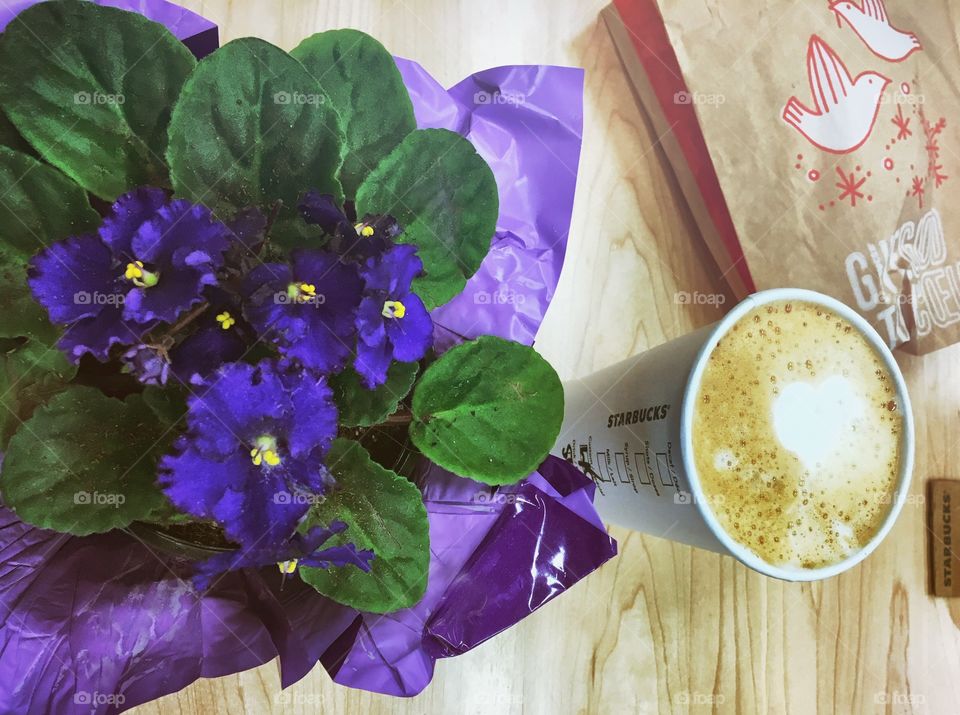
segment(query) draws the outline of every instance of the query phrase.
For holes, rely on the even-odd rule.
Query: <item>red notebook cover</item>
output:
[[[735,292],[755,292],[755,286],[745,259],[692,103],[683,101],[689,94],[655,0],[614,0],[614,4],[629,35],[630,40],[666,121],[700,193],[707,212],[722,246],[725,260],[711,247],[724,274],[736,273],[728,280]]]

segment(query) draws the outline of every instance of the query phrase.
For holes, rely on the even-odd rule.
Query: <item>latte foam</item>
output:
[[[694,461],[707,504],[729,536],[771,565],[811,570],[839,562],[865,547],[877,533],[893,503],[900,468],[903,422],[895,382],[879,354],[854,326],[827,308],[801,300],[767,303],[747,313],[730,328],[709,356],[696,398],[693,421]]]

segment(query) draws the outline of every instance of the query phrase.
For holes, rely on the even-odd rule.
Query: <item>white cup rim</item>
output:
[[[913,416],[904,378],[888,346],[872,326],[858,313],[832,297],[811,290],[778,288],[752,294],[736,305],[714,328],[697,355],[684,390],[681,412],[681,454],[694,502],[712,532],[730,554],[752,569],[766,575],[786,581],[813,581],[832,577],[852,568],[872,553],[892,528],[906,501],[913,469],[915,441]],[[693,455],[692,425],[697,393],[708,358],[720,340],[741,317],[756,307],[784,300],[801,301],[823,306],[852,323],[876,350],[893,378],[904,417],[900,468],[893,502],[879,530],[863,548],[842,561],[816,569],[785,568],[769,564],[752,551],[733,539],[723,528],[704,497]]]

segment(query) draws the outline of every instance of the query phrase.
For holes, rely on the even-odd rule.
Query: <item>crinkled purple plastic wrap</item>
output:
[[[189,585],[190,563],[155,551],[123,531],[79,539],[22,524],[10,510],[0,510],[0,713],[118,712],[183,688],[200,677],[216,677],[255,667],[279,656],[284,688],[302,678],[319,662],[343,685],[395,695],[414,696],[431,681],[436,659],[463,653],[522,619],[614,556],[617,550],[592,507],[594,484],[569,464],[550,456],[536,472],[518,485],[496,489],[431,468],[423,493],[430,521],[431,561],[427,594],[417,606],[387,615],[362,613],[327,600],[297,579],[282,580],[276,569],[230,573],[202,596]],[[398,60],[421,127],[444,127],[466,135],[493,168],[500,189],[501,211],[491,252],[462,295],[435,312],[438,348],[464,337],[491,334],[531,344],[560,276],[572,208],[582,126],[582,70],[556,67],[504,67],[475,74],[446,92],[416,63]],[[212,24],[167,2],[102,0],[164,22],[200,56],[207,53]],[[6,3],[18,12],[33,2]],[[10,20],[6,11],[0,14],[0,29]]]
[[[413,101],[419,128],[446,128],[468,137],[493,170],[500,194],[500,214],[490,252],[461,295],[433,312],[439,348],[463,336],[495,335],[531,345],[558,281],[564,257],[571,217],[582,136],[583,70],[550,66],[519,66],[495,68],[474,74],[447,91],[441,87],[416,63],[398,59],[398,64]]]

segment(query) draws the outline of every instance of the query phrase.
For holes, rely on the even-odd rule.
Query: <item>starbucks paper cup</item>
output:
[[[833,298],[809,290],[775,289],[753,294],[733,308],[725,319],[588,376],[565,383],[565,418],[554,453],[580,467],[597,485],[595,503],[602,518],[611,523],[732,556],[757,571],[783,580],[806,581],[827,578],[853,567],[871,553],[890,530],[907,498],[914,457],[914,428],[909,399],[903,377],[885,342],[859,314]],[[899,471],[887,514],[876,534],[866,545],[843,560],[824,567],[808,569],[774,566],[732,539],[722,528],[701,489],[694,461],[692,428],[696,399],[707,360],[719,341],[741,317],[760,305],[782,301],[798,301],[822,306],[852,324],[874,349],[892,376],[903,417]]]

